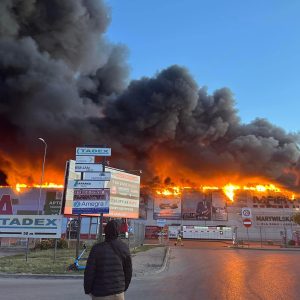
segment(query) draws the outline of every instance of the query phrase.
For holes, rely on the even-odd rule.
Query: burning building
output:
[[[127,51],[126,47],[109,42],[105,35],[111,16],[104,2],[99,0],[66,1],[56,0],[51,1],[51,7],[45,0],[26,1],[8,0],[0,3],[0,116],[1,139],[0,158],[0,184],[14,186],[18,183],[33,184],[40,182],[40,172],[42,161],[42,148],[36,137],[42,136],[47,142],[48,148],[46,164],[45,182],[63,183],[65,162],[74,156],[75,146],[86,144],[105,144],[112,148],[111,166],[126,170],[143,169],[142,186],[161,189],[172,186],[196,188],[208,186],[220,189],[230,183],[227,195],[239,192],[235,187],[240,186],[273,185],[290,192],[296,199],[299,191],[300,152],[298,146],[299,134],[289,133],[263,119],[259,118],[245,125],[239,118],[232,92],[227,88],[219,89],[210,95],[205,88],[199,86],[186,68],[174,65],[157,73],[153,78],[144,77],[138,80],[128,81],[129,68],[126,62]],[[192,201],[183,196],[186,203],[184,216],[185,222],[191,215]],[[205,199],[214,202],[215,190]],[[179,210],[179,204],[177,199],[170,209]],[[161,203],[168,210],[168,203]]]

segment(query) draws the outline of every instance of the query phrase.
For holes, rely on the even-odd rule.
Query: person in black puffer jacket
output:
[[[116,221],[113,220],[108,222],[104,230],[105,234],[105,241],[97,244],[93,246],[88,258],[84,275],[84,287],[85,293],[91,295],[93,300],[103,299],[108,300],[124,300],[124,292],[128,289],[132,275],[132,264],[130,252],[128,247],[122,240],[117,239],[119,234],[118,225]]]

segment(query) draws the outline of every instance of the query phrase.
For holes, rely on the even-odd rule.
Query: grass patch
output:
[[[0,272],[7,273],[11,273],[15,274],[17,273],[40,274],[83,274],[83,271],[73,271],[71,272],[67,270],[68,266],[74,262],[75,253],[76,253],[75,249],[57,249],[56,255],[56,259],[54,261],[54,252],[53,248],[48,250],[31,250],[28,256],[28,260],[26,263],[25,257],[25,253],[12,256],[8,256],[0,258]],[[84,258],[88,256],[89,251],[84,254]],[[83,260],[83,265],[85,262]]]
[[[44,250],[31,250],[28,254],[28,260],[26,263],[25,257],[25,253],[11,256],[8,256],[0,258],[0,273],[5,273],[16,274],[20,273],[31,274],[63,274],[82,275],[85,271],[71,271],[67,270],[68,266],[75,262],[74,261],[76,251],[73,247],[70,249],[57,249],[56,254],[56,258],[54,261],[54,249]],[[131,254],[136,254],[140,252],[146,251],[151,249],[157,247],[157,245],[143,245],[131,250]],[[90,251],[91,246],[88,247],[82,258],[87,258]],[[80,264],[84,266],[87,260],[83,260]],[[80,248],[80,252],[82,251]]]

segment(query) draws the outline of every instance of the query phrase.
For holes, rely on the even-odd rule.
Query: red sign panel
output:
[[[252,220],[250,219],[244,219],[243,222],[244,226],[247,228],[251,227],[252,223]]]

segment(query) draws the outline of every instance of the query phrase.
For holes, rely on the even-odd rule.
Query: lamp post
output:
[[[47,148],[47,144],[43,138],[39,138],[37,139],[43,142],[41,143],[43,143],[45,147],[44,148],[44,154],[42,167],[42,171],[40,185],[40,190],[38,202],[38,214],[40,214],[40,204],[42,191],[42,187],[44,176],[44,172],[46,156]]]

